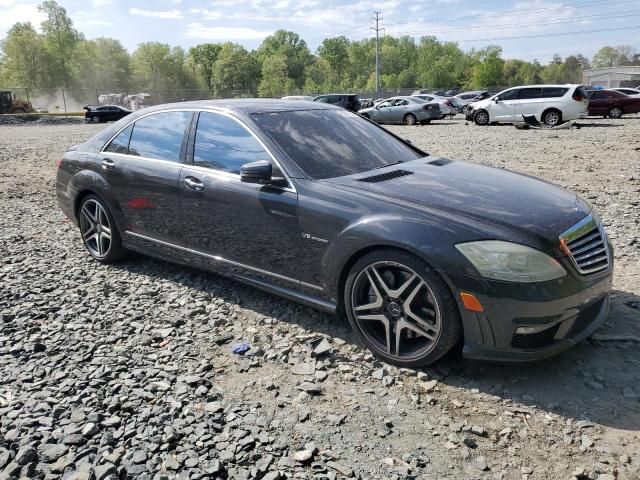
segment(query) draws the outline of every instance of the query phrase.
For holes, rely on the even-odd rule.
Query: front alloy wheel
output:
[[[474,121],[476,125],[483,126],[488,124],[490,119],[489,118],[489,113],[484,110],[479,110],[474,116]]]
[[[115,260],[121,257],[123,253],[120,236],[116,226],[106,207],[98,197],[91,195],[83,200],[78,212],[78,222],[83,242],[86,248],[93,257],[102,262],[107,263]]]
[[[455,305],[448,289],[440,277],[422,261],[404,252],[392,250],[388,251],[373,251],[355,264],[347,280],[345,304],[351,325],[364,343],[375,353],[386,361],[402,366],[415,367],[431,363],[446,353],[460,339],[460,323]]]

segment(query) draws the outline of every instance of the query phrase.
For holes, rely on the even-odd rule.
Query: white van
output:
[[[582,85],[537,85],[514,87],[503,91],[487,99],[472,104],[473,110],[469,115],[477,125],[485,125],[492,122],[503,123],[510,123],[523,120],[523,115],[534,115],[538,121],[549,126],[554,126],[566,121],[584,118],[588,115],[588,94]]]

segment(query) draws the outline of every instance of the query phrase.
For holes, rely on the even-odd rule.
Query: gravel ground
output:
[[[92,125],[0,126],[0,451],[0,478],[122,479],[127,478],[327,479],[355,477],[365,479],[556,479],[561,478],[640,479],[640,353],[637,342],[592,339],[555,358],[534,365],[512,367],[464,361],[452,355],[425,371],[401,370],[381,364],[355,344],[345,322],[217,276],[138,256],[109,267],[88,259],[76,230],[57,209],[54,192],[55,162],[67,146],[82,141],[103,127]],[[485,163],[539,176],[579,192],[600,211],[616,249],[615,289],[611,315],[598,334],[640,337],[640,117],[616,121],[597,119],[582,121],[583,128],[563,131],[520,131],[508,126],[480,128],[455,119],[420,127],[389,127],[433,154]],[[232,354],[232,347],[246,341],[252,347],[243,355]]]

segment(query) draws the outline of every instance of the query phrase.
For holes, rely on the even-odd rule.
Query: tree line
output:
[[[255,51],[233,42],[205,43],[189,49],[153,41],[141,43],[131,55],[117,39],[107,38],[88,39],[75,28],[65,9],[54,0],[45,0],[38,7],[45,17],[39,33],[30,22],[17,22],[0,42],[0,86],[35,89],[64,87],[117,91],[192,89],[205,89],[213,96],[256,95],[267,97],[335,91],[375,91],[375,39],[353,41],[343,36],[325,38],[314,54],[296,32],[280,30],[267,37]],[[441,41],[432,36],[425,36],[416,41],[412,36],[383,36],[380,41],[381,71],[381,89],[386,90],[419,87],[457,87],[469,89],[537,83],[581,83],[583,68],[640,64],[640,55],[629,46],[602,47],[591,60],[579,54],[562,57],[555,55],[550,63],[502,58],[502,47],[495,45],[464,51],[454,42]]]

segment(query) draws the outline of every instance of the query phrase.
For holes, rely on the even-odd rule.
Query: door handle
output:
[[[114,169],[115,167],[115,163],[113,160],[106,158],[102,160],[102,165],[103,169],[107,170],[110,169]]]
[[[184,179],[185,186],[190,189],[196,191],[203,191],[205,187],[203,183],[198,179],[194,177],[188,176]]]

